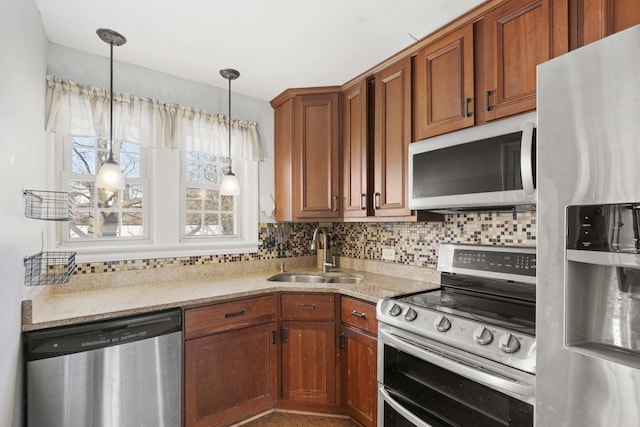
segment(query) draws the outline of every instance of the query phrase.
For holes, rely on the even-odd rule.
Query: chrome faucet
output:
[[[327,258],[328,242],[329,238],[328,233],[325,227],[318,227],[314,230],[310,250],[316,250],[316,244],[318,232],[323,234],[323,248],[324,246],[322,265],[322,272],[325,273],[328,271],[328,268],[336,266],[335,261],[335,255],[333,258],[333,262],[327,262]]]

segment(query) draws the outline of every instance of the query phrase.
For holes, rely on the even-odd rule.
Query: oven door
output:
[[[535,377],[529,374],[383,324],[379,324],[378,377],[379,386],[378,401],[378,427],[455,427],[533,426],[533,416],[535,395]]]

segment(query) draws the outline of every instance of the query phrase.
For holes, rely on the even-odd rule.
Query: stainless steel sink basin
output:
[[[362,282],[362,278],[354,276],[338,276],[334,277],[327,277],[326,283],[335,283],[352,284],[356,284]]]
[[[266,280],[273,281],[286,282],[319,283],[325,283],[327,278],[323,276],[319,275],[300,273],[288,273],[280,273],[270,277]]]
[[[333,283],[354,284],[362,282],[362,278],[350,275],[323,275],[310,273],[306,273],[284,272],[285,273],[280,273],[270,277],[266,280],[272,281],[285,282],[310,283]]]

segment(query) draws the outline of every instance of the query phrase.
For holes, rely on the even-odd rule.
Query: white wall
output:
[[[30,289],[24,286],[23,257],[40,251],[44,222],[24,217],[23,189],[46,189],[44,143],[44,112],[47,41],[41,22],[39,13],[33,0],[1,0],[0,5],[0,27],[3,33],[0,39],[0,57],[2,61],[2,76],[0,83],[0,187],[0,344],[0,426],[20,426],[22,417],[22,377],[20,344],[21,336],[21,299]]]
[[[118,61],[118,49],[114,47],[114,91],[129,93],[136,96],[153,98],[161,101],[175,103],[226,115],[228,114],[228,90],[184,79],[135,65]],[[80,83],[89,84],[105,88],[109,88],[109,58],[88,53],[51,43],[49,48],[47,73]],[[258,123],[265,151],[265,161],[260,164],[260,194],[274,194],[274,170],[273,155],[274,151],[273,132],[273,110],[268,102],[233,92],[232,97],[232,118],[254,121]],[[226,81],[218,74],[211,76],[211,83],[227,85]],[[108,47],[105,43],[105,55],[109,55]],[[268,221],[262,215],[260,221]],[[91,37],[98,37],[92,32]]]

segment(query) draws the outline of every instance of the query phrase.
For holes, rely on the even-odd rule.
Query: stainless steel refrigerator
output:
[[[537,356],[535,425],[559,427],[618,426],[640,426],[640,35],[640,26],[636,26],[538,66],[538,101],[537,178],[538,182],[537,237]]]

